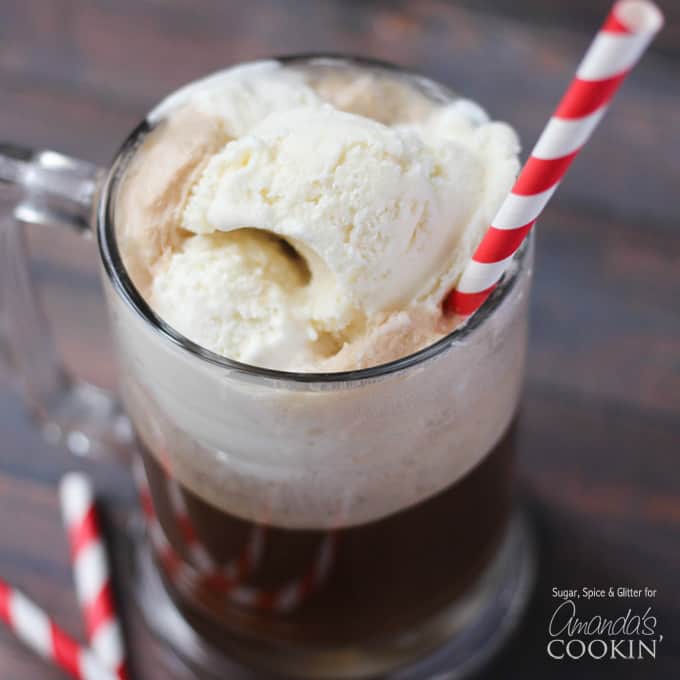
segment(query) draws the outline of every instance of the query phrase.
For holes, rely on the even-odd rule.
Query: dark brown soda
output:
[[[334,556],[326,580],[306,594],[299,607],[285,613],[267,606],[266,597],[256,606],[235,603],[224,591],[203,580],[188,588],[176,588],[166,572],[164,580],[177,607],[205,639],[228,651],[236,639],[332,648],[358,644],[376,636],[385,637],[415,629],[473,586],[496,552],[508,520],[515,441],[514,425],[497,445],[473,470],[448,488],[429,499],[380,520],[333,532]],[[313,530],[292,530],[267,525],[262,556],[256,568],[241,574],[241,584],[255,592],[275,594],[287,585],[306,579],[329,532]],[[218,565],[234,562],[243,554],[254,527],[251,523],[217,509],[180,486],[194,533]],[[190,560],[183,534],[172,511],[164,473],[154,456],[145,451],[143,457],[155,511],[169,542],[183,559]]]

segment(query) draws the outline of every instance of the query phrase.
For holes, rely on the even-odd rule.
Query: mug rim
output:
[[[399,373],[441,355],[448,349],[466,339],[485,323],[506,300],[514,288],[519,276],[527,265],[527,254],[533,231],[518,250],[513,259],[515,266],[505,273],[491,295],[467,320],[436,342],[398,359],[365,368],[331,372],[299,372],[261,367],[231,359],[207,349],[183,335],[158,316],[140,293],[127,272],[117,243],[114,219],[116,191],[125,172],[127,161],[131,158],[144,136],[154,128],[146,116],[131,132],[117,151],[99,195],[96,211],[96,231],[100,257],[108,279],[116,293],[135,314],[166,340],[197,358],[218,367],[250,376],[264,378],[277,382],[313,384],[360,382]],[[449,88],[421,74],[386,61],[365,57],[333,53],[308,53],[269,58],[284,64],[319,61],[341,62],[401,73],[425,84],[450,92]]]

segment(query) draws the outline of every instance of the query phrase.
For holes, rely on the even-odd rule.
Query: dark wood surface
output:
[[[532,313],[530,359],[520,431],[519,489],[539,528],[540,568],[536,593],[521,629],[482,678],[677,678],[680,670],[680,234],[677,221],[680,168],[678,5],[667,1],[671,25],[620,94],[605,124],[582,154],[540,223]],[[495,117],[512,121],[529,147],[568,80],[607,3],[471,2],[377,2],[305,0],[196,3],[189,0],[4,0],[0,5],[0,138],[52,148],[105,164],[124,135],[158,98],[181,83],[231,62],[274,54],[324,50],[366,54],[412,66],[483,102]],[[83,466],[93,473],[111,525],[117,526],[134,501],[129,475],[117,464],[77,461],[61,448],[46,445],[32,427],[7,375],[0,379],[0,576],[25,589],[75,635],[82,634],[57,505],[56,482],[66,469]],[[36,274],[67,364],[81,375],[105,385],[115,384],[115,370],[107,340],[92,243],[31,231]],[[655,662],[555,662],[546,655],[548,620],[556,604],[551,588],[618,585],[656,588],[655,600],[607,600],[580,605],[580,614],[615,616],[651,603],[663,638]],[[0,680],[62,678],[0,630]],[[174,677],[134,644],[139,680]]]

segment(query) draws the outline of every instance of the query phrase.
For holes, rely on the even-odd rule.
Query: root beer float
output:
[[[433,648],[453,631],[443,614],[465,599],[468,607],[493,569],[507,535],[515,416],[524,363],[529,266],[526,253],[490,317],[459,332],[440,303],[460,274],[519,169],[517,137],[506,124],[491,122],[478,106],[425,79],[377,66],[320,59],[246,64],[181,89],[149,114],[149,130],[127,166],[115,203],[116,239],[127,272],[157,323],[214,366],[207,368],[161,343],[124,308],[113,318],[123,361],[123,393],[140,441],[155,521],[165,547],[156,546],[168,588],[184,616],[213,645],[250,662],[310,677],[356,677],[386,670]],[[362,663],[339,662],[350,654]]]

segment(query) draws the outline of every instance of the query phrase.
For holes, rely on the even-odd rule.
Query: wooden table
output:
[[[540,224],[532,314],[530,360],[520,431],[519,491],[533,511],[539,535],[540,569],[535,598],[517,635],[483,678],[677,678],[680,671],[680,259],[680,240],[677,221],[680,177],[678,9],[670,8],[671,26],[624,88],[607,121],[577,162]],[[196,3],[185,0],[3,0],[0,27],[0,137],[14,141],[49,147],[104,164],[128,130],[161,95],[193,77],[233,62],[273,54],[325,50],[367,54],[415,67],[484,103],[495,117],[513,122],[529,146],[550,113],[608,2],[541,3],[529,0],[521,3],[371,2],[305,0]],[[55,484],[66,468],[83,467],[91,471],[114,524],[134,502],[130,478],[117,464],[77,461],[62,449],[45,444],[32,427],[7,377],[0,381],[0,574],[38,599],[72,634],[81,635],[65,542],[58,515]],[[36,274],[52,317],[59,347],[77,373],[108,386],[115,381],[91,244],[66,236],[55,240],[37,229],[31,231]],[[658,590],[653,601],[608,599],[579,604],[579,614],[613,616],[651,604],[663,638],[655,661],[553,662],[546,653],[548,621],[556,605],[552,587],[645,586]],[[61,678],[2,631],[0,635],[0,680]],[[138,678],[173,678],[137,650]]]

